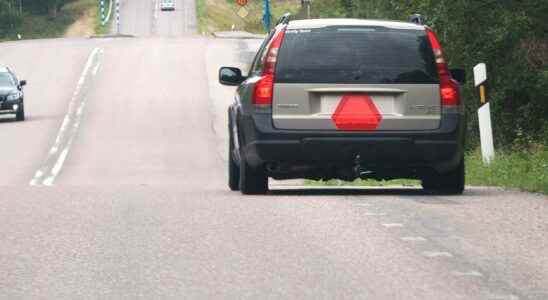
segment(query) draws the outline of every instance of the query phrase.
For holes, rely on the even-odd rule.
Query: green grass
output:
[[[548,147],[544,146],[536,146],[526,150],[517,150],[502,152],[498,152],[494,161],[488,165],[484,165],[479,149],[469,153],[465,156],[466,171],[466,181],[467,185],[478,186],[497,186],[522,189],[527,191],[548,194]],[[421,181],[415,180],[401,180],[396,180],[385,181],[365,180],[356,180],[352,182],[347,182],[338,180],[322,181],[306,180],[305,184],[311,186],[389,186],[397,185],[412,186],[419,186]]]
[[[519,151],[498,152],[495,159],[491,164],[487,166],[483,164],[479,150],[468,154],[466,157],[466,168],[467,184],[471,185],[494,186],[499,186],[517,188],[533,192],[540,192],[548,195],[548,147],[544,146],[537,146],[532,149]]]
[[[232,0],[197,0],[197,11],[199,28],[201,32],[211,33],[217,31],[230,31],[234,24],[234,30],[240,30],[255,33],[265,33],[262,22],[263,8],[263,2],[258,0],[250,0],[245,7],[249,13],[248,17],[242,18],[236,14],[241,7]],[[271,0],[270,4],[271,6],[272,24],[286,12],[296,13],[300,8],[300,0]]]
[[[198,22],[198,26],[199,32],[207,32],[207,19],[206,4],[206,0],[196,0],[196,5]]]

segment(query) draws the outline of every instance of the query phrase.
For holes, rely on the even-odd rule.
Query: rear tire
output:
[[[24,121],[25,119],[25,113],[24,106],[22,106],[16,114],[16,121]]]
[[[242,150],[238,148],[239,154],[239,164],[238,166],[234,160],[234,153],[235,149],[234,144],[235,139],[240,140],[238,134],[234,135],[233,126],[230,109],[228,113],[229,127],[229,160],[229,186],[231,190],[240,190],[242,194],[256,195],[265,194],[268,190],[268,177],[265,170],[261,168],[254,168],[247,163],[245,156]]]
[[[437,193],[454,195],[458,195],[463,193],[465,186],[465,172],[464,161],[462,158],[461,162],[456,169],[450,172],[441,174],[435,174],[427,177],[422,180],[422,186],[424,190]]]
[[[268,190],[268,177],[265,171],[260,169],[255,169],[248,165],[245,159],[245,156],[241,154],[240,157],[240,167],[239,165],[240,173],[239,177],[240,181],[239,190],[244,194],[254,195],[265,194]]]
[[[239,191],[240,179],[240,169],[234,160],[234,141],[233,132],[231,127],[229,124],[229,142],[228,165],[229,163],[228,170],[228,183],[230,190],[235,191]]]

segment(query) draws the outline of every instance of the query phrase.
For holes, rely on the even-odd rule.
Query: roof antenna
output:
[[[414,14],[409,17],[409,22],[414,23],[418,25],[423,25],[425,22],[425,20],[423,16],[419,14]]]

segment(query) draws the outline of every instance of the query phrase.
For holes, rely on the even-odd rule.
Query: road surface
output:
[[[548,299],[548,200],[545,196],[493,188],[469,187],[463,196],[431,196],[413,188],[378,190],[307,190],[280,187],[268,196],[245,196],[229,191],[226,185],[226,110],[234,90],[215,83],[219,65],[246,66],[258,44],[258,40],[216,39],[197,34],[193,0],[178,0],[176,12],[158,12],[156,2],[149,0],[125,0],[122,4],[121,32],[136,36],[132,38],[38,40],[0,43],[0,63],[11,64],[21,78],[29,80],[26,97],[27,121],[19,123],[2,117],[0,121],[0,299],[55,299],[98,298],[103,299],[264,298],[447,299]]]

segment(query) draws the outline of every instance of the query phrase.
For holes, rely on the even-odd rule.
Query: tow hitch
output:
[[[354,174],[359,178],[365,178],[374,173],[373,172],[373,171],[368,170],[365,168],[360,155],[356,155],[355,159],[354,160],[354,168],[353,166]]]

